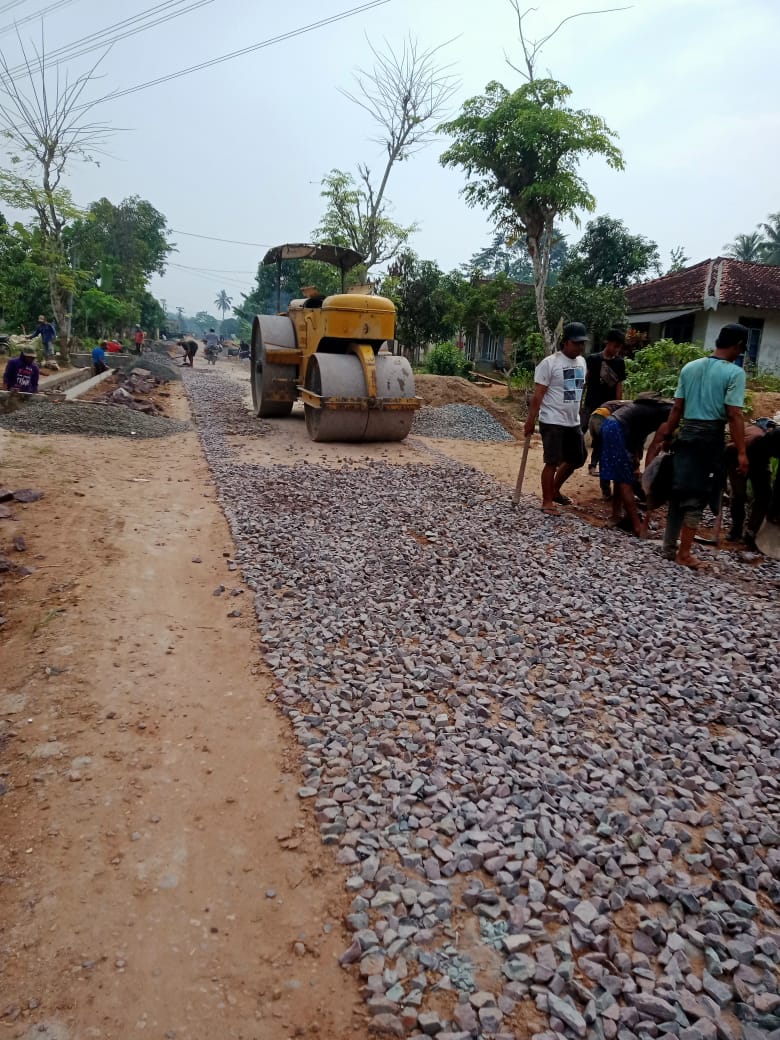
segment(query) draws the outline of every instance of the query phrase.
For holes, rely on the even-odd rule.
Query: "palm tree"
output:
[[[780,212],[768,214],[767,221],[760,225],[764,234],[764,239],[761,248],[761,261],[766,264],[780,266]]]
[[[760,231],[758,230],[748,234],[740,234],[736,236],[734,242],[724,246],[726,256],[740,261],[763,262],[764,240]]]
[[[222,289],[219,293],[214,302],[216,308],[222,312],[222,321],[224,324],[225,314],[232,306],[232,298],[228,296],[226,290]]]

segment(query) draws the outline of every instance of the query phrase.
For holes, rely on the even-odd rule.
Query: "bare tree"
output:
[[[375,59],[372,69],[359,69],[355,75],[355,89],[341,92],[370,115],[379,131],[373,140],[381,146],[385,156],[383,168],[377,178],[366,163],[358,164],[358,183],[354,184],[349,174],[331,171],[342,178],[342,191],[335,193],[327,178],[323,182],[329,189],[322,193],[330,202],[318,232],[337,236],[341,224],[344,238],[365,257],[367,268],[396,254],[415,227],[404,228],[393,224],[386,215],[386,189],[394,165],[407,159],[433,138],[437,122],[444,114],[458,83],[451,66],[440,64],[440,53],[447,43],[423,50],[411,35],[404,42],[399,52],[389,46],[381,53],[369,40],[368,45]]]
[[[577,18],[608,13],[612,13],[629,10],[630,6],[575,13],[564,18],[549,32],[538,39],[532,40],[528,37],[523,23],[529,15],[538,11],[539,7],[532,7],[521,9],[520,0],[508,0],[516,15],[519,35],[525,67],[519,67],[511,62],[505,53],[506,62],[530,83],[536,79],[536,62],[542,48],[569,22]]]
[[[22,74],[15,78],[5,55],[0,52],[0,135],[6,142],[9,167],[0,169],[0,198],[16,209],[34,212],[40,237],[41,258],[48,274],[51,307],[56,323],[69,334],[68,296],[72,289],[72,276],[63,238],[63,231],[68,221],[78,214],[70,193],[61,183],[67,166],[74,161],[95,162],[112,130],[107,124],[90,120],[90,112],[97,103],[83,100],[102,58],[86,72],[72,79],[48,68],[44,42],[30,54],[19,37],[23,59],[21,63]]]

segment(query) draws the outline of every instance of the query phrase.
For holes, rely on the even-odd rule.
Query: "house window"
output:
[[[694,326],[694,315],[688,314],[667,322],[662,326],[662,338],[667,338],[672,340],[676,343],[684,343],[691,342],[693,338]]]
[[[761,338],[764,326],[764,319],[750,318],[740,317],[738,322],[748,328],[749,332],[746,354],[748,362],[751,366],[755,366],[757,362],[759,351]]]

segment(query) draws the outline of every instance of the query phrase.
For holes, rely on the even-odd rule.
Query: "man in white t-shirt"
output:
[[[544,358],[536,368],[534,376],[535,386],[524,430],[527,437],[534,432],[537,415],[543,444],[542,497],[542,510],[549,515],[560,515],[559,505],[568,505],[572,501],[561,493],[561,487],[574,471],[585,463],[587,455],[580,422],[580,405],[586,378],[586,365],[582,356],[587,340],[587,331],[584,323],[570,322],[563,328],[563,341],[559,351]]]

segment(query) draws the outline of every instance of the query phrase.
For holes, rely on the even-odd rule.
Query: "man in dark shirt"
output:
[[[39,369],[30,350],[23,348],[18,357],[10,359],[7,363],[3,377],[3,385],[6,390],[24,393],[38,393]]]
[[[742,541],[747,499],[748,480],[752,487],[753,497],[744,538],[745,545],[755,549],[755,538],[766,516],[773,523],[780,523],[780,470],[772,486],[771,460],[780,458],[780,427],[772,419],[760,419],[745,428],[745,441],[749,467],[747,475],[739,471],[736,445],[731,444],[726,448],[725,457],[726,472],[731,492],[730,508],[732,525],[728,535],[728,541]]]
[[[626,376],[626,364],[620,354],[625,342],[624,334],[620,330],[612,329],[607,333],[603,350],[586,357],[587,374],[582,415],[582,426],[583,432],[587,431],[590,418],[593,412],[609,401],[622,399],[622,385]],[[600,458],[598,445],[594,443],[588,472],[592,476],[596,476]]]

